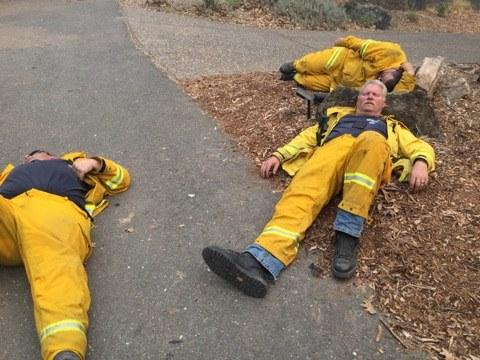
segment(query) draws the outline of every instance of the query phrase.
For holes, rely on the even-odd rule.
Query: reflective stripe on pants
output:
[[[14,237],[8,240],[17,243],[18,251],[26,271],[31,288],[37,330],[41,345],[42,359],[51,360],[59,351],[67,349],[75,352],[84,358],[87,344],[88,312],[90,301],[86,272],[83,264],[91,250],[90,236],[91,224],[87,214],[66,198],[35,190],[30,190],[10,200],[0,197],[0,211],[9,210],[6,223],[2,218],[0,226],[0,242],[5,242],[5,235]]]
[[[350,135],[341,136],[316,149],[310,158],[297,173],[277,204],[272,218],[255,242],[261,246],[278,259],[285,265],[289,265],[297,255],[299,242],[325,205],[338,193],[343,189],[343,197],[339,207],[348,212],[367,218],[369,209],[380,186],[390,168],[390,150],[385,138],[381,135],[372,131],[366,131],[355,138]]]

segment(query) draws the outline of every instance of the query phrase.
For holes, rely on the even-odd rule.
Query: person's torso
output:
[[[386,122],[382,116],[351,115],[347,115],[342,117],[331,131],[327,136],[323,142],[324,144],[329,141],[335,138],[345,134],[349,134],[356,137],[365,131],[374,131],[382,135],[387,139],[388,137],[388,131]]]
[[[35,189],[50,193],[55,195],[67,197],[78,206],[83,209],[85,205],[85,196],[89,189],[88,185],[80,180],[71,168],[71,162],[60,159],[54,159],[52,160],[34,161],[17,166],[10,173],[0,187],[0,194],[6,198],[12,198],[31,189]]]

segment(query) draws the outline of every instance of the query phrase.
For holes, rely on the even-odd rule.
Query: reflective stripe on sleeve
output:
[[[60,322],[53,323],[45,327],[39,334],[40,342],[43,342],[47,337],[60,332],[72,331],[79,332],[85,336],[86,336],[86,332],[85,328],[81,322],[76,320],[70,319],[59,321]]]
[[[335,48],[334,52],[331,56],[327,62],[325,66],[326,70],[330,70],[330,69],[335,63],[339,55],[343,49],[344,48],[338,47],[336,48]]]
[[[91,217],[92,216],[94,211],[96,207],[94,204],[88,203],[86,204],[85,205],[85,209],[88,213]]]
[[[373,40],[366,40],[361,46],[359,51],[362,58],[363,58],[367,49],[369,45],[372,41]]]
[[[344,182],[345,184],[352,183],[362,186],[368,189],[369,190],[373,190],[375,185],[376,181],[370,177],[364,174],[355,172],[357,173],[345,173],[344,178]]]
[[[105,182],[108,187],[112,190],[114,190],[118,188],[122,183],[124,179],[124,174],[123,170],[121,166],[118,166],[117,169],[115,176],[109,180]]]

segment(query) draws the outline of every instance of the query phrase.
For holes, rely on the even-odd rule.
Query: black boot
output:
[[[248,296],[259,298],[263,298],[267,293],[269,275],[267,271],[251,254],[232,251],[215,246],[208,246],[202,250],[202,257],[212,271],[219,276],[238,288]]]
[[[293,80],[296,73],[296,71],[293,62],[289,62],[284,64],[279,68],[280,74],[280,80],[287,81]]]
[[[359,239],[343,232],[337,231],[336,234],[335,248],[335,252],[332,264],[332,271],[335,276],[339,278],[345,279],[350,278],[353,274],[355,270],[356,264],[356,256]]]
[[[63,351],[59,353],[54,357],[54,360],[80,360],[80,357],[73,352],[69,351]]]

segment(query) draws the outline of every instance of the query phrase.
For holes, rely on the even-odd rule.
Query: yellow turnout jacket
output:
[[[87,192],[85,209],[93,218],[107,207],[109,203],[105,198],[110,195],[122,192],[127,190],[130,184],[130,176],[128,170],[115,162],[106,158],[100,157],[94,157],[102,162],[102,169],[99,173],[93,172],[86,175],[84,182],[90,185],[91,189]],[[85,158],[88,156],[83,152],[70,152],[61,156],[62,159],[73,161],[79,158]],[[0,174],[0,186],[4,181],[8,175],[14,168],[13,164],[8,164]]]
[[[294,61],[294,66],[297,73],[294,78],[296,82],[308,89],[329,92],[339,85],[351,87],[361,87],[367,80],[376,79],[380,72],[389,69],[396,69],[407,60],[406,54],[397,43],[378,41],[370,39],[365,40],[349,35],[334,47],[319,51],[310,53]],[[405,71],[393,91],[397,92],[404,91],[412,91],[415,85],[415,76],[410,74]]]
[[[433,171],[435,166],[435,154],[433,149],[427,142],[414,136],[406,126],[389,114],[385,118],[387,123],[388,133],[387,142],[390,148],[391,159],[394,162],[393,169],[401,170],[400,182],[407,179],[414,161],[418,158],[424,159],[427,162],[429,171]],[[328,121],[326,131],[319,145],[317,141],[318,124],[309,127],[303,131],[290,142],[286,145],[276,150],[273,155],[281,161],[282,167],[289,175],[293,176],[306,162],[317,147],[322,145],[324,140],[330,133],[343,116],[354,114],[356,108],[348,107],[332,107],[327,110]]]

